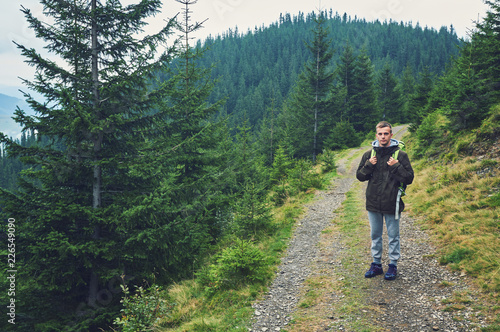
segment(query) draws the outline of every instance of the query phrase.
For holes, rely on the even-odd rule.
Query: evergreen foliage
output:
[[[17,178],[21,171],[28,168],[18,158],[10,157],[7,151],[5,143],[2,143],[0,153],[0,188],[6,189],[10,191],[16,191],[18,187]],[[13,140],[17,144],[23,147],[30,147],[37,144],[37,137],[33,133],[27,132],[23,132],[19,140]]]
[[[330,95],[334,78],[330,64],[333,54],[330,48],[329,32],[325,27],[326,21],[322,13],[315,20],[316,25],[313,31],[313,36],[311,41],[307,46],[312,55],[310,61],[305,65],[304,70],[299,76],[297,85],[290,98],[291,120],[294,133],[290,144],[296,147],[296,156],[300,158],[311,158],[314,163],[317,155],[322,149],[322,142],[326,139],[325,129],[328,130],[324,125],[326,120],[334,117],[333,110],[330,106]]]
[[[342,121],[337,122],[333,128],[325,143],[326,146],[333,150],[339,150],[347,148],[357,147],[361,142],[363,137],[360,133],[356,132],[353,126],[350,122],[345,120],[340,120]]]
[[[472,32],[470,38],[460,50],[460,54],[446,71],[434,84],[429,70],[424,71],[409,104],[411,113],[412,125],[412,130],[416,132],[419,146],[417,150],[421,156],[425,154],[435,154],[440,145],[457,137],[463,130],[477,129],[490,113],[493,106],[500,102],[498,68],[499,55],[498,42],[500,34],[500,1],[484,1],[491,7],[483,21],[476,24],[476,30]]]
[[[486,85],[491,95],[491,99],[498,100],[500,92],[500,0],[485,0],[484,2],[490,7],[485,18],[482,22],[478,22],[477,27],[477,31],[473,36],[470,44],[476,46],[475,57],[472,68],[477,71],[479,76],[486,81]]]
[[[211,48],[203,60],[206,67],[217,64],[212,74],[220,80],[211,97],[213,101],[228,97],[224,112],[231,115],[231,128],[243,121],[245,111],[252,126],[256,125],[266,114],[266,108],[273,102],[276,109],[282,108],[283,104],[295,89],[297,80],[305,65],[314,58],[304,41],[312,41],[311,33],[316,25],[315,19],[321,15],[325,20],[323,27],[329,31],[330,49],[334,51],[330,62],[333,67],[341,66],[344,46],[347,41],[355,54],[358,50],[364,49],[373,66],[375,76],[388,64],[395,77],[400,78],[403,72],[409,68],[414,78],[427,66],[430,72],[438,74],[443,73],[450,57],[458,55],[458,45],[462,44],[453,29],[444,27],[438,31],[416,25],[394,22],[368,22],[364,19],[352,18],[346,14],[342,17],[339,13],[325,11],[321,13],[300,13],[295,16],[287,13],[280,16],[279,20],[268,27],[257,27],[253,30],[243,31],[231,29],[219,36],[209,36],[202,44]]]
[[[18,108],[15,120],[27,130],[35,131],[47,143],[25,146],[4,136],[2,140],[9,156],[18,158],[31,167],[23,171],[18,194],[1,189],[2,211],[4,216],[19,219],[18,242],[24,253],[18,261],[20,285],[25,285],[18,298],[22,311],[18,324],[27,330],[93,330],[110,319],[119,301],[105,286],[121,274],[140,282],[154,273],[160,281],[171,280],[187,273],[192,261],[205,249],[211,240],[210,229],[215,213],[211,212],[215,194],[213,174],[205,165],[215,165],[210,151],[215,145],[208,119],[216,110],[217,104],[207,105],[206,100],[212,86],[202,79],[207,70],[199,70],[190,62],[199,53],[192,53],[187,44],[180,56],[185,60],[169,82],[152,85],[154,74],[168,66],[175,49],[171,46],[165,47],[167,38],[174,32],[175,21],[171,20],[156,34],[138,38],[146,18],[159,12],[161,1],[149,0],[123,7],[119,1],[57,1],[43,0],[44,14],[55,24],[46,24],[23,7],[23,11],[32,28],[59,60],[55,62],[41,56],[34,50],[22,45],[17,45],[29,63],[38,70],[34,81],[24,81],[27,87],[43,95],[46,101],[39,103],[26,92],[25,97],[37,116],[28,116]],[[165,52],[157,54],[160,46]]]
[[[403,72],[400,80],[398,85],[401,92],[402,104],[401,115],[403,123],[411,123],[410,113],[409,108],[410,110],[410,105],[411,99],[415,89],[415,78],[411,66],[406,66]]]
[[[381,114],[380,118],[392,123],[406,123],[405,115],[403,112],[403,99],[402,99],[400,87],[396,78],[387,64],[380,73],[376,83],[378,98],[378,104]]]
[[[412,125],[410,129],[414,130],[418,127],[424,118],[428,115],[429,111],[427,107],[427,104],[432,92],[434,82],[433,79],[432,74],[427,67],[419,74],[419,75],[415,90],[413,94],[411,94],[408,106],[408,111],[409,119]]]
[[[237,238],[232,245],[224,249],[217,257],[214,263],[203,269],[198,274],[198,281],[205,287],[205,291],[208,296],[211,296],[222,290],[235,289],[249,282],[263,282],[269,279],[271,274],[268,268],[268,260],[262,251],[249,241],[243,240]]]
[[[371,130],[379,120],[380,118],[376,102],[375,79],[375,73],[370,59],[367,54],[365,49],[362,49],[354,64],[354,69],[353,84],[351,84],[350,90],[352,95],[349,101],[350,106],[346,111],[345,117],[353,126],[356,132],[367,132]]]

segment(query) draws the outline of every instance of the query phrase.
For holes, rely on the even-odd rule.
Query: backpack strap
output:
[[[400,149],[399,149],[395,151],[392,156],[394,160],[395,158],[397,161],[399,153]]]

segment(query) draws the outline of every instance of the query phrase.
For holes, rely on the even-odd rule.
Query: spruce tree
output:
[[[425,67],[423,72],[420,73],[418,82],[415,88],[415,92],[411,96],[409,104],[409,118],[412,124],[410,128],[413,132],[420,124],[425,116],[429,113],[427,106],[434,84],[433,77],[428,67]]]
[[[387,63],[379,75],[377,79],[378,104],[381,114],[380,118],[393,123],[401,123],[403,119],[403,115],[401,93],[399,89],[398,83]]]
[[[490,91],[490,95],[484,96],[494,103],[500,99],[500,0],[485,0],[484,2],[490,7],[485,18],[482,22],[478,22],[477,27],[478,31],[473,36],[471,41],[477,49],[477,57],[474,62],[473,66],[481,79],[484,79],[487,86]]]
[[[410,122],[409,110],[411,97],[413,95],[415,87],[415,80],[413,72],[411,67],[407,64],[402,74],[399,84],[399,90],[401,91],[402,105],[402,117],[401,122],[406,123]]]
[[[325,119],[330,116],[332,111],[329,107],[329,94],[331,90],[334,77],[330,65],[333,54],[330,48],[331,42],[329,38],[329,29],[325,27],[326,21],[323,11],[315,17],[316,26],[313,32],[313,39],[307,46],[313,56],[311,60],[306,64],[305,69],[300,76],[295,90],[291,99],[291,105],[295,112],[295,126],[297,137],[298,157],[311,157],[314,163],[317,155],[320,153],[324,139],[326,139],[326,135],[320,135]]]
[[[377,109],[375,85],[375,75],[373,66],[366,50],[364,48],[358,56],[355,62],[353,96],[350,111],[348,117],[349,121],[357,132],[367,132],[371,130],[380,119]]]
[[[355,93],[355,65],[356,57],[353,48],[348,41],[340,58],[340,62],[337,67],[337,80],[338,84],[336,87],[336,98],[339,99],[339,103],[341,108],[340,115],[340,120],[348,121],[351,113],[351,110]]]
[[[277,111],[275,108],[274,98],[271,101],[271,106],[266,109],[266,113],[263,118],[259,126],[258,134],[257,139],[257,148],[263,157],[264,155],[265,165],[269,166],[272,165],[274,158],[274,153],[276,142],[277,135],[276,132],[277,128],[276,123],[276,115]]]
[[[158,104],[158,118],[153,131],[155,137],[145,142],[143,157],[137,160],[133,173],[143,181],[150,179],[157,181],[151,191],[147,191],[135,196],[130,208],[125,213],[127,225],[126,231],[129,235],[126,244],[131,251],[135,247],[137,255],[143,257],[144,269],[155,272],[156,282],[165,283],[191,274],[196,261],[201,261],[200,257],[221,233],[217,221],[217,209],[228,204],[229,197],[225,191],[230,180],[227,174],[230,170],[224,168],[217,150],[217,136],[220,132],[219,124],[214,122],[213,117],[223,102],[208,103],[208,99],[214,86],[214,82],[210,76],[210,68],[201,68],[199,63],[207,49],[190,46],[192,33],[201,27],[201,23],[190,23],[190,7],[197,2],[194,0],[178,0],[183,6],[183,19],[178,25],[182,36],[178,56],[166,69],[168,79],[159,84],[164,87],[161,101]]]
[[[109,282],[121,274],[134,275],[140,279],[147,274],[143,251],[127,246],[129,222],[124,214],[132,203],[149,204],[146,199],[141,203],[133,200],[138,196],[153,192],[159,181],[152,177],[144,177],[137,173],[138,166],[151,157],[143,150],[158,133],[154,127],[165,120],[161,113],[156,113],[158,102],[168,86],[152,87],[153,73],[169,63],[174,48],[164,46],[175,25],[172,19],[156,34],[138,37],[146,24],[145,19],[160,12],[161,0],[146,0],[124,7],[119,1],[75,0],[42,0],[46,22],[38,18],[27,8],[21,8],[29,24],[54,57],[46,58],[34,49],[17,44],[28,64],[37,68],[34,80],[25,79],[24,83],[30,89],[44,96],[44,101],[38,101],[28,93],[24,95],[37,116],[29,116],[22,110],[17,110],[15,119],[26,130],[32,130],[48,143],[25,147],[3,136],[9,155],[20,159],[32,168],[23,172],[18,195],[5,190],[0,192],[3,216],[17,219],[19,243],[24,253],[18,260],[20,285],[26,285],[20,295],[19,325],[33,331],[35,324],[39,330],[93,329],[110,317],[110,308],[119,302],[119,296],[108,291]],[[144,227],[155,228],[156,220],[152,219]]]

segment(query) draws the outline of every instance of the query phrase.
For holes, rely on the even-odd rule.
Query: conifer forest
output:
[[[16,277],[16,331],[73,331],[128,330],[113,322],[120,316],[125,292],[148,285],[165,286],[195,276],[209,285],[214,276],[208,268],[213,254],[235,240],[242,248],[277,231],[270,211],[293,195],[322,186],[319,174],[310,171],[317,165],[334,170],[333,154],[343,149],[356,147],[373,135],[375,124],[383,119],[395,124],[410,124],[419,157],[439,140],[437,126],[444,126],[454,132],[477,129],[500,99],[500,0],[488,0],[489,12],[466,40],[458,37],[452,26],[436,30],[405,22],[371,22],[330,9],[311,13],[283,14],[272,25],[242,32],[236,28],[197,42],[188,37],[203,26],[190,22],[189,11],[196,11],[195,0],[142,0],[124,7],[119,0],[40,0],[47,22],[33,14],[30,8],[20,7],[29,25],[53,56],[49,60],[38,50],[14,40],[21,56],[36,69],[36,76],[23,78],[25,100],[31,109],[12,109],[15,120],[24,129],[19,139],[1,134],[0,183],[0,207],[3,221],[15,228],[15,237],[3,226],[0,237],[20,250],[15,257]],[[182,8],[180,15],[166,20],[163,29],[146,36],[139,34],[151,16],[159,13],[163,5]],[[271,277],[257,265],[237,275],[241,282],[266,282]],[[1,277],[1,303],[8,305],[9,278]],[[249,249],[246,259],[260,262],[265,259]],[[438,114],[448,119],[444,125],[435,121]],[[13,327],[3,318],[1,331]]]

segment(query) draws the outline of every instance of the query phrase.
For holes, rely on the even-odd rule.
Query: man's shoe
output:
[[[397,266],[393,264],[389,264],[389,268],[387,272],[386,272],[384,277],[386,281],[387,280],[392,280],[396,279],[397,275]]]
[[[382,265],[380,264],[372,263],[370,268],[365,274],[365,278],[370,278],[383,274],[383,272]]]

